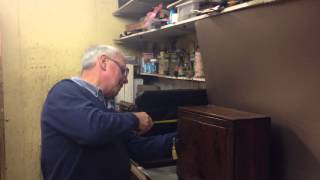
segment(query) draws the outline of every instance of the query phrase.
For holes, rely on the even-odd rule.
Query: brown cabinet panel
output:
[[[179,140],[177,144],[178,155],[177,168],[177,172],[180,179],[185,180],[267,180],[269,176],[269,141],[270,119],[264,116],[250,113],[240,113],[236,113],[239,117],[235,116],[234,110],[215,106],[196,106],[198,107],[179,108],[178,135]],[[232,113],[232,119],[228,114]],[[205,111],[201,112],[202,107]],[[211,109],[214,113],[210,113]]]
[[[229,157],[232,151],[232,144],[228,142],[232,142],[231,130],[222,126],[218,126],[201,121],[197,121],[191,120],[187,117],[183,117],[179,119],[178,127],[179,135],[179,141],[178,146],[179,152],[178,169],[178,173],[181,179],[200,179],[209,180],[209,178],[220,179],[229,179],[233,172],[229,170],[232,165],[232,159],[233,158]],[[207,121],[211,119],[203,116],[199,116],[198,120],[201,119]]]

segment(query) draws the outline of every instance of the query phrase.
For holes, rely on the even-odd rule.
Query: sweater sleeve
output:
[[[104,144],[110,142],[115,139],[125,136],[138,127],[138,119],[131,113],[108,112],[98,108],[96,104],[88,99],[74,83],[70,81],[62,81],[55,86],[49,93],[42,112],[42,123],[60,132],[80,144]]]
[[[144,137],[135,135],[132,132],[128,139],[128,147],[130,155],[134,160],[143,161],[153,160],[168,157],[170,157],[173,143],[173,139],[176,135],[176,132],[172,132],[174,133],[169,133],[161,135]]]

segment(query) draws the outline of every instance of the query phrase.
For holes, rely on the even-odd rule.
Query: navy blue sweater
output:
[[[45,180],[126,180],[130,179],[130,169],[129,158],[145,160],[169,156],[172,142],[173,133],[159,136],[149,137],[143,137],[135,136],[133,132],[138,127],[138,119],[131,113],[120,113],[106,109],[105,104],[87,90],[70,80],[62,80],[55,85],[50,91],[44,104],[41,119],[41,131],[42,135],[41,154],[41,166],[43,175]]]

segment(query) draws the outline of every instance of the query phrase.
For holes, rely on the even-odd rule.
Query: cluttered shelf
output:
[[[157,74],[147,73],[140,73],[140,75],[145,76],[149,76],[163,78],[169,79],[182,80],[192,81],[205,82],[205,78],[199,78],[191,77],[193,78],[185,77],[179,77],[164,75]]]
[[[246,2],[235,5],[219,10],[212,9],[208,11],[204,14],[186,19],[170,24],[164,25],[158,28],[155,28],[139,32],[137,32],[127,35],[123,36],[118,39],[115,40],[115,42],[120,43],[130,43],[149,41],[155,41],[167,38],[173,37],[177,37],[181,36],[195,32],[195,22],[199,20],[213,16],[217,16],[223,14],[239,10],[264,4],[269,3],[271,3],[280,0],[252,0]]]
[[[151,29],[147,31],[144,31],[125,36],[115,40],[115,42],[121,43],[130,42],[154,41],[159,40],[163,38],[176,37],[181,36],[195,32],[195,28],[194,23],[195,21],[209,17],[210,16],[207,14],[195,17],[182,21],[178,22],[174,24],[165,25],[158,29]]]
[[[121,17],[128,16],[133,16],[137,17],[140,16],[140,17],[144,15],[151,9],[155,6],[160,3],[164,3],[167,4],[172,2],[175,0],[151,0],[153,1],[147,0],[130,0],[124,4],[118,9],[114,12],[113,11],[113,15],[118,16],[123,16]]]

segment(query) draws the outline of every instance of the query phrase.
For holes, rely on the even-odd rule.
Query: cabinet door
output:
[[[177,172],[180,178],[184,180],[231,180],[233,176],[232,163],[233,156],[232,149],[232,131],[228,128],[207,123],[199,120],[206,117],[200,116],[196,119],[185,116],[179,118],[178,127],[178,132],[179,142],[177,146],[178,150]]]

